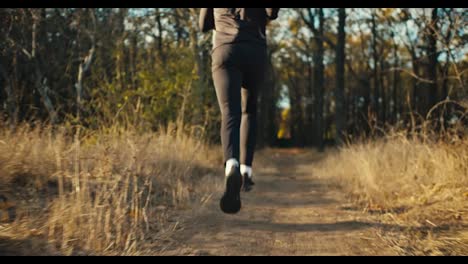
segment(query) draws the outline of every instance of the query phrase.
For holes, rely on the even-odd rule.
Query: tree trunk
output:
[[[375,17],[375,13],[372,13],[371,22],[372,40],[372,44],[373,66],[373,79],[374,93],[373,108],[376,120],[377,125],[378,124],[380,115],[380,96],[381,98],[380,91],[378,65],[379,56],[377,50],[377,31]]]
[[[397,123],[399,118],[398,119],[399,107],[398,91],[399,79],[399,72],[395,69],[397,68],[399,63],[399,59],[397,51],[398,47],[396,43],[397,42],[394,42],[393,49],[394,62],[393,81],[393,119],[394,123]]]
[[[346,115],[344,105],[345,97],[344,93],[345,63],[345,28],[346,12],[345,8],[339,8],[338,38],[336,48],[336,89],[335,94],[336,110],[335,114],[336,128],[336,142],[338,145],[342,145],[344,140],[344,135],[343,135],[346,122]]]
[[[158,30],[157,38],[156,45],[157,43],[158,56],[164,66],[165,62],[166,64],[166,60],[165,55],[163,51],[163,42],[162,37],[163,31],[161,19],[161,12],[159,8],[156,8],[156,22]]]
[[[437,41],[437,23],[438,21],[437,8],[433,8],[432,15],[431,23],[428,30],[428,57],[429,61],[428,66],[428,70],[427,74],[432,83],[428,84],[428,104],[425,110],[425,114],[436,104],[438,100],[438,96],[437,71],[438,60]]]
[[[315,74],[315,113],[316,125],[315,123],[316,131],[316,145],[320,151],[324,151],[324,143],[323,139],[324,135],[324,121],[323,117],[324,99],[324,46],[323,42],[324,24],[324,18],[323,9],[319,7],[319,24],[318,35],[314,36],[317,48],[317,52],[314,54]]]

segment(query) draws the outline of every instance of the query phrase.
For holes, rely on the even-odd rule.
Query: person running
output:
[[[222,117],[220,134],[224,155],[225,177],[225,190],[220,202],[220,208],[225,213],[234,214],[240,211],[241,207],[240,190],[250,191],[254,183],[252,179],[252,166],[256,141],[257,115],[257,95],[264,82],[267,62],[267,51],[266,28],[268,22],[278,17],[279,8],[202,8],[200,12],[199,25],[202,32],[214,31],[212,53],[212,76]]]

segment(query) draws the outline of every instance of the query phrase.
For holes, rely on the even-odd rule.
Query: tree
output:
[[[336,110],[335,114],[336,126],[336,140],[338,145],[341,145],[343,142],[343,134],[345,131],[346,120],[344,87],[345,73],[345,32],[346,8],[339,8],[339,11],[338,36],[336,48],[336,87],[335,94]]]
[[[438,21],[438,8],[433,8],[432,12],[431,21],[427,29],[428,64],[427,75],[430,82],[428,85],[428,105],[427,105],[424,113],[426,114],[438,101],[438,68],[438,60],[439,54],[437,48],[437,43]]]
[[[307,12],[307,16],[300,12],[301,17],[313,34],[314,35],[313,39],[315,43],[316,50],[313,56],[314,68],[314,86],[315,92],[314,97],[315,111],[315,131],[314,136],[316,145],[320,151],[324,151],[324,121],[323,117],[324,99],[324,55],[325,51],[324,46],[324,13],[322,8],[319,8],[314,11],[308,7]],[[316,16],[318,13],[318,29],[315,25]]]

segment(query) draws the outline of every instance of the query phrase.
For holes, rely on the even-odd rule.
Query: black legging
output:
[[[257,116],[257,96],[264,79],[266,60],[266,47],[246,42],[231,44],[224,44],[214,49],[212,53],[212,73],[218,101],[222,116],[221,133],[221,139],[224,152],[224,161],[233,158],[248,166],[252,165],[256,140]]]

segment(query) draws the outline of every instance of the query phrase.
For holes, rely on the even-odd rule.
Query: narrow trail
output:
[[[175,243],[163,253],[169,255],[395,255],[396,253],[384,245],[378,235],[378,230],[386,227],[376,221],[369,215],[357,210],[353,210],[339,189],[314,177],[312,170],[314,165],[322,156],[304,151],[292,150],[272,150],[266,158],[271,166],[258,171],[255,177],[256,185],[251,193],[242,193],[242,211],[235,215],[226,215],[221,213],[218,205],[220,193],[214,194],[210,200],[183,223],[181,228],[174,236]]]

